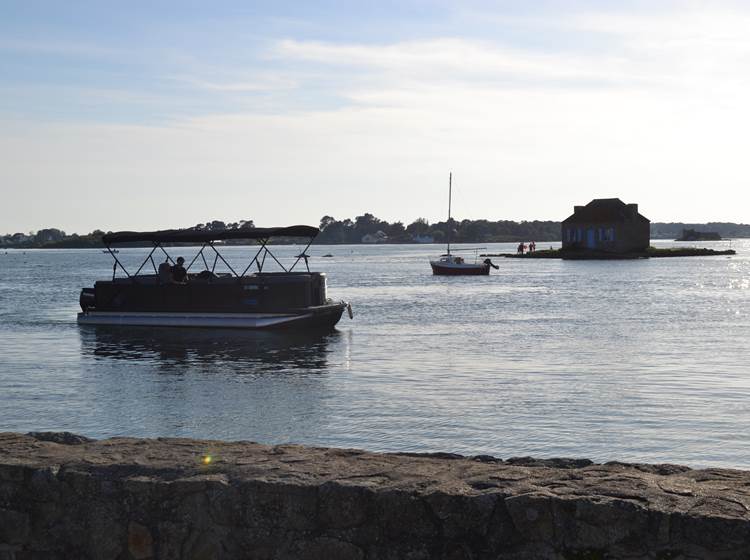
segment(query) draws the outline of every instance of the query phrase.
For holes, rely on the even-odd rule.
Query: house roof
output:
[[[609,198],[607,199],[595,199],[584,206],[576,206],[573,214],[563,221],[563,223],[596,223],[619,222],[636,221],[651,222],[637,211],[637,204],[626,204],[618,198]]]

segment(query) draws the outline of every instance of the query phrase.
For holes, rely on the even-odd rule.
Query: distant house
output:
[[[596,199],[584,206],[574,206],[574,213],[562,222],[562,250],[588,250],[617,253],[625,253],[643,251],[650,246],[650,221],[638,212],[638,204],[626,204],[618,198]]]
[[[383,243],[388,240],[388,236],[384,232],[379,230],[374,234],[367,234],[362,237],[361,240],[362,243],[372,244],[375,243]]]
[[[682,235],[675,241],[714,241],[722,239],[721,235],[717,232],[698,231],[694,229],[682,229]]]
[[[412,236],[412,239],[414,243],[430,244],[434,243],[434,237],[430,235],[421,235],[417,234]]]

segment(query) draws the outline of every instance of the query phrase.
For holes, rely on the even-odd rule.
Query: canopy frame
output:
[[[257,240],[260,247],[243,271],[239,274],[225,258],[216,247],[213,239],[205,239],[200,248],[186,268],[188,272],[199,257],[203,260],[204,265],[208,271],[209,267],[204,251],[209,247],[215,254],[213,264],[210,269],[211,273],[215,272],[217,263],[220,259],[238,280],[246,276],[254,262],[258,268],[258,274],[262,274],[266,259],[269,255],[284,272],[292,272],[303,257],[308,274],[310,271],[307,252],[318,232],[317,228],[306,226],[294,226],[290,228],[258,228],[256,233],[263,232],[268,234],[264,237],[252,236],[247,238]],[[142,235],[129,232],[122,232],[129,237],[124,241],[115,234],[109,234],[102,237],[107,250],[114,260],[112,281],[116,279],[118,266],[133,283],[138,283],[139,276],[144,276],[140,273],[150,260],[154,270],[154,274],[159,275],[153,256],[157,250],[161,250],[166,257],[167,262],[176,263],[158,239],[154,239],[160,232],[141,234],[145,236],[151,236],[153,247],[133,275],[131,274],[118,258],[111,245],[117,242],[131,242],[135,236]],[[281,231],[285,233],[291,230],[299,232],[303,227],[309,235],[309,239],[303,251],[297,255],[293,264],[286,268],[267,246],[271,237]],[[178,234],[171,231],[161,237],[170,238]],[[226,238],[221,235],[217,238]]]

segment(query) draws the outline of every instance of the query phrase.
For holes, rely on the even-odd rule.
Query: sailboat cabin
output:
[[[617,197],[607,199],[595,199],[584,206],[574,206],[574,213],[562,222],[562,250],[588,250],[618,253],[626,253],[644,251],[650,246],[650,220],[639,213],[637,204],[626,204]]]

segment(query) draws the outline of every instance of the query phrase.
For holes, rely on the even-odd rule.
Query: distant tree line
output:
[[[316,244],[356,244],[366,242],[391,243],[445,243],[449,238],[452,243],[480,243],[534,241],[540,242],[561,241],[561,223],[556,221],[462,220],[439,221],[431,224],[422,217],[405,226],[400,220],[392,223],[380,219],[369,213],[351,219],[338,220],[328,214],[322,218],[319,225],[321,232],[316,240]],[[58,228],[46,228],[35,232],[0,235],[0,247],[11,248],[98,248],[103,247],[101,239],[105,232],[97,229],[85,235],[67,234]],[[655,239],[675,239],[681,235],[683,229],[718,232],[723,238],[750,238],[750,224],[741,224],[722,222],[712,222],[704,224],[686,223],[662,223],[656,222],[651,224],[651,237]],[[243,229],[256,227],[253,220],[242,220],[235,222],[226,222],[219,220],[209,220],[186,229],[199,231],[215,231],[227,229]],[[245,244],[244,240],[233,240],[226,243]]]
[[[723,238],[750,238],[750,224],[741,224],[726,222],[711,222],[702,224],[696,223],[651,223],[651,237],[655,239],[676,239],[681,236],[684,229],[693,229],[700,232],[716,232]]]
[[[68,235],[62,230],[55,228],[47,228],[36,232],[8,234],[0,237],[0,247],[14,248],[103,248],[102,237],[106,233],[98,229],[82,236],[75,233]],[[186,229],[198,231],[216,231],[228,229],[243,229],[255,227],[253,220],[243,220],[228,223],[218,220],[209,220],[204,223],[200,223]],[[235,240],[229,240],[225,244],[233,244]],[[145,244],[135,244],[126,244],[132,246],[141,246]]]
[[[449,239],[455,243],[480,243],[534,241],[545,242],[561,240],[561,222],[557,221],[465,220],[442,221],[431,224],[424,218],[419,218],[407,226],[400,222],[391,223],[379,219],[368,213],[353,219],[345,219],[340,221],[330,216],[324,216],[319,225],[321,233],[316,242],[324,244],[349,243],[361,243],[366,236],[376,236],[379,242],[402,243],[425,242],[444,243]],[[683,229],[692,229],[717,232],[724,238],[750,238],[750,224],[712,222],[704,224],[670,223],[653,222],[651,226],[651,237],[655,239],[677,239],[682,233]],[[385,236],[377,236],[378,232],[382,232]]]
[[[425,218],[419,218],[407,226],[399,221],[391,223],[380,219],[369,213],[351,219],[337,220],[331,216],[324,216],[319,225],[321,232],[316,242],[323,244],[335,244],[339,243],[354,244],[363,242],[369,236],[372,241],[374,236],[379,242],[400,243],[428,242],[443,243],[449,239],[455,243],[480,243],[531,240],[544,241],[560,240],[560,222],[548,221],[514,221],[464,220],[458,221],[453,219],[430,224]]]

